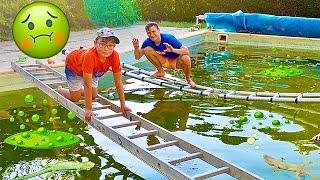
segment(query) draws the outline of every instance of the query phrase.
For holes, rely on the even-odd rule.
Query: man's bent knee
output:
[[[187,63],[191,62],[190,56],[186,55],[183,55],[179,58],[185,63]]]
[[[187,55],[182,55],[177,61],[176,65],[177,69],[183,69],[183,67],[186,67],[190,65],[191,64],[191,60],[189,56]]]

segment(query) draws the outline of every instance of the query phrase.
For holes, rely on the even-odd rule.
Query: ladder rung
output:
[[[236,91],[231,91],[228,93],[224,95],[228,96],[231,95],[235,95],[236,93]]]
[[[221,174],[226,173],[230,171],[230,168],[228,167],[223,167],[213,170],[209,171],[193,176],[194,179],[199,180],[205,179],[211,177],[216,176]]]
[[[163,148],[168,147],[173,145],[177,145],[179,141],[177,140],[172,140],[174,141],[169,141],[164,143],[152,145],[146,148],[147,150],[152,151],[154,150]]]
[[[110,105],[102,105],[104,106],[97,107],[93,107],[92,110],[94,111],[104,109],[110,108],[112,106]]]
[[[39,77],[38,80],[44,81],[48,80],[61,79],[61,77],[54,76],[52,77]]]
[[[32,68],[33,67],[30,68],[26,68],[23,70],[28,71],[39,71],[48,70],[45,68],[36,68],[38,67]]]
[[[67,83],[67,81],[54,81],[56,82],[52,82],[44,83],[47,85],[62,84]]]
[[[118,117],[123,115],[122,111],[121,113],[117,113],[109,115],[101,116],[96,117],[101,120],[110,119],[111,118]]]
[[[140,121],[131,121],[129,122],[120,124],[111,126],[114,130],[115,129],[126,127],[140,124]]]
[[[21,64],[23,65],[19,65],[24,68],[29,67],[39,67],[42,65],[38,64]]]
[[[202,155],[202,153],[201,152],[198,152],[194,153],[181,157],[180,158],[169,161],[167,162],[173,165],[175,165],[175,164],[190,160],[201,157]]]
[[[146,136],[153,135],[157,134],[158,132],[158,130],[152,130],[142,133],[129,136],[128,137],[129,139],[133,139]]]
[[[41,72],[37,73],[32,73],[33,77],[34,76],[46,75],[55,74],[53,72]]]
[[[127,72],[130,72],[128,73],[140,74],[140,70],[131,70]]]

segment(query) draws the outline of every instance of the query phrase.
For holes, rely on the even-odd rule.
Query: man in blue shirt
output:
[[[191,61],[189,56],[189,52],[188,48],[182,45],[180,41],[176,39],[173,35],[160,33],[160,30],[158,24],[154,22],[149,22],[145,27],[148,37],[142,44],[141,48],[139,48],[139,41],[136,37],[132,41],[134,48],[135,59],[140,59],[144,54],[150,62],[157,68],[157,72],[151,76],[156,77],[165,77],[165,72],[163,68],[167,68],[171,69],[176,70],[182,69],[185,74],[186,80],[191,87],[195,87],[196,85],[191,78]]]

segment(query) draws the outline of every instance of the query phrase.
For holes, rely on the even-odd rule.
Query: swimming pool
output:
[[[288,162],[296,164],[312,160],[312,164],[306,167],[306,171],[319,176],[319,143],[310,140],[312,136],[319,133],[319,123],[317,119],[320,107],[318,103],[293,104],[293,103],[251,102],[239,100],[224,100],[207,98],[173,90],[158,88],[152,89],[136,86],[138,87],[127,92],[126,97],[129,105],[134,112],[171,131],[180,137],[217,155],[266,179],[280,179],[295,178],[295,173],[284,171],[275,174],[272,169],[263,159],[263,155],[267,154],[278,159],[282,157]],[[23,122],[29,130],[40,125],[25,121],[34,113],[39,113],[46,121],[50,116],[49,111],[53,108],[58,109],[60,119],[65,119],[68,111],[50,100],[50,106],[44,108],[41,104],[42,99],[49,98],[37,90],[33,88],[22,90],[0,93],[0,102],[9,102],[1,104],[1,120],[0,131],[5,137],[1,137],[0,151],[1,157],[8,157],[4,160],[1,158],[1,175],[6,178],[20,173],[38,169],[48,162],[63,160],[89,160],[95,162],[96,166],[91,171],[80,171],[81,177],[101,178],[111,177],[120,178],[127,176],[133,179],[163,179],[164,177],[113,143],[98,132],[77,120],[64,122],[60,120],[44,122],[48,128],[66,131],[72,126],[73,132],[83,138],[82,143],[71,148],[65,148],[56,150],[40,151],[14,147],[3,143],[3,138],[20,131],[19,126]],[[202,85],[218,88],[238,90],[258,91],[293,92],[319,92],[319,82],[320,75],[318,61],[320,57],[316,50],[303,50],[279,48],[249,46],[237,46],[212,43],[204,43],[190,48],[193,64],[192,72],[194,81]],[[281,66],[299,69],[302,73],[296,76],[275,76],[264,74],[263,71]],[[23,110],[27,113],[26,118],[10,122],[10,117],[15,115],[14,110]],[[36,108],[24,102],[24,97],[28,94],[33,94],[36,100]],[[203,170],[196,167],[196,162],[189,166],[181,164],[182,168],[193,173]],[[135,65],[151,70],[154,68],[145,61]],[[161,141],[155,137],[148,137],[145,141],[149,144],[153,144]],[[244,115],[248,120],[239,127],[236,122]],[[256,111],[264,114],[264,118],[254,118]],[[183,73],[168,71],[178,77],[183,77]],[[281,126],[272,125],[273,120],[280,120]],[[247,143],[248,137],[252,137],[254,142]],[[102,93],[106,96],[112,94],[112,91]],[[113,84],[107,83],[103,87],[109,87]],[[70,176],[70,174],[57,174],[61,176]],[[14,101],[10,101],[12,97],[16,97]],[[173,157],[176,153],[167,155]],[[309,175],[304,177],[306,179],[310,179]],[[226,179],[223,175],[220,179]],[[198,41],[199,37],[193,38]]]
[[[295,178],[295,173],[284,171],[274,173],[273,168],[264,161],[263,156],[269,155],[278,159],[284,158],[288,162],[299,165],[304,162],[312,161],[311,166],[306,166],[306,170],[316,176],[320,176],[319,161],[319,143],[309,139],[319,133],[319,103],[309,103],[299,104],[289,103],[251,102],[240,100],[232,100],[212,99],[173,90],[163,89],[150,90],[142,88],[130,91],[126,96],[130,101],[134,101],[141,107],[145,104],[147,108],[136,108],[137,113],[157,124],[181,136],[219,156],[256,174],[266,179],[290,179]],[[319,92],[320,88],[319,83],[320,74],[319,67],[320,54],[316,51],[291,49],[285,48],[224,45],[213,43],[205,43],[190,48],[193,64],[192,72],[194,81],[201,85],[217,88],[233,90],[283,92]],[[299,74],[266,74],[265,70],[287,69],[299,70]],[[151,70],[152,66],[142,63],[137,65]],[[183,78],[183,73],[168,71],[178,77]],[[237,123],[242,116],[248,119],[245,123]],[[261,119],[255,117],[256,112],[260,112],[264,115]],[[249,137],[254,137],[254,142],[247,143]],[[311,178],[306,175],[306,179]]]

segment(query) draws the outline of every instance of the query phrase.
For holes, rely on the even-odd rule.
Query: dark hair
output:
[[[155,22],[150,22],[146,24],[145,29],[147,31],[153,26],[155,26],[159,31],[159,25]]]

